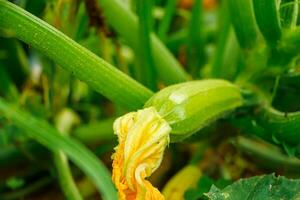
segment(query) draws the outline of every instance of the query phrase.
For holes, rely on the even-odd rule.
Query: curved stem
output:
[[[68,165],[68,160],[64,152],[63,151],[59,151],[54,153],[54,159],[55,165],[57,169],[59,176],[59,180],[61,188],[61,189],[64,193],[65,197],[69,200],[81,200],[83,199],[80,194],[77,188],[72,175],[69,164]]]
[[[81,196],[79,191],[73,178],[72,172],[66,155],[62,150],[59,150],[54,152],[54,161],[59,177],[58,177],[60,184],[61,189],[68,200],[83,200],[82,196]],[[71,127],[75,124],[78,119],[74,116],[72,112],[68,110],[64,110],[63,112],[56,117],[56,121],[55,126],[61,135],[67,137],[67,135],[70,131]]]
[[[57,151],[61,150],[76,164],[88,175],[95,184],[99,192],[101,192],[102,196],[104,200],[116,200],[117,197],[114,185],[112,183],[110,174],[102,162],[99,161],[99,159],[80,143],[75,140],[74,139],[62,136],[56,129],[43,120],[38,119],[34,117],[27,113],[23,112],[7,102],[0,97],[0,109],[1,113],[7,118],[13,121],[17,126],[26,131],[27,135],[45,146],[53,151]]]
[[[299,171],[300,164],[300,160],[296,158],[293,158],[289,157],[280,151],[280,148],[276,147],[276,146],[266,142],[262,141],[263,140],[252,139],[242,136],[238,136],[236,139],[237,146],[243,151],[246,153],[250,154],[256,158],[262,160],[264,164],[268,166],[269,167],[276,168],[280,168],[284,166],[285,169],[293,171]]]
[[[73,75],[85,82],[94,89],[113,101],[129,109],[136,109],[142,107],[144,103],[153,93],[149,90],[108,63],[83,47],[78,44],[74,41],[48,24],[19,7],[7,1],[0,0],[0,32],[2,31],[7,34],[10,34],[42,52],[66,70],[72,72]]]

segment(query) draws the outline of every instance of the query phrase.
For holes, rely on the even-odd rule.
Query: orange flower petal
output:
[[[136,199],[141,200],[164,200],[163,196],[146,178],[150,176],[160,165],[164,151],[169,142],[169,134],[171,129],[167,122],[162,118],[160,117],[155,108],[151,107],[135,112],[129,113],[117,119],[114,124],[114,131],[118,138],[119,144],[115,149],[115,153],[113,156],[113,176],[112,178],[119,192],[119,199],[124,200],[132,200]]]

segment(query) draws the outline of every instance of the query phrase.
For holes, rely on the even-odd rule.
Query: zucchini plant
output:
[[[136,200],[259,199],[298,199],[300,188],[299,180],[300,170],[300,76],[299,72],[300,38],[298,0],[223,0],[157,0],[129,1],[117,0],[24,0],[16,1],[0,0],[0,199],[106,199]]]

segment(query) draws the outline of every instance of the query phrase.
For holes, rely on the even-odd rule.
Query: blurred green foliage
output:
[[[63,198],[67,191],[59,192],[55,185],[60,177],[59,169],[52,158],[53,153],[37,142],[36,138],[39,133],[44,133],[54,141],[46,147],[57,150],[54,138],[64,138],[68,141],[86,144],[78,149],[96,154],[108,168],[111,163],[110,156],[116,143],[112,128],[112,124],[115,118],[129,111],[140,108],[154,93],[169,85],[194,79],[220,78],[230,81],[241,89],[243,96],[243,106],[211,123],[191,138],[176,144],[171,144],[161,167],[152,181],[162,188],[170,177],[191,160],[206,174],[199,180],[197,186],[187,191],[185,195],[186,199],[202,199],[213,183],[222,190],[215,180],[227,180],[234,181],[244,177],[270,173],[282,174],[292,178],[299,178],[299,170],[300,142],[299,122],[300,118],[300,76],[299,57],[300,53],[299,4],[297,0],[193,0],[157,0],[153,1],[123,0],[10,0],[16,7],[4,0],[0,0],[0,99],[12,110],[4,112],[6,106],[0,111],[0,199],[40,199],[44,196],[55,199]],[[68,170],[73,177],[70,181],[76,184],[84,199],[94,199],[98,197],[97,192],[81,170],[76,163],[70,162]],[[30,119],[45,121],[52,131],[48,133],[31,127],[31,137],[24,128],[27,124],[24,116],[21,128],[16,121],[17,117],[9,118],[17,106]],[[57,124],[67,124],[71,124],[66,135],[50,135],[58,132]],[[265,180],[283,180],[272,176],[265,176]],[[64,110],[70,110],[68,117],[60,117]],[[98,181],[98,190],[103,190]],[[88,171],[93,174],[93,169],[84,169]],[[72,151],[70,145],[68,157]],[[25,10],[37,17],[27,14]]]

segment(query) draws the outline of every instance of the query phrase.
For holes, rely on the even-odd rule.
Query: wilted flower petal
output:
[[[119,145],[115,148],[116,152],[113,156],[113,180],[119,192],[119,199],[124,200],[138,199],[139,200],[157,200],[164,199],[161,193],[146,180],[159,166],[161,162],[165,148],[169,142],[169,134],[171,130],[170,126],[164,119],[160,117],[155,108],[152,107],[129,113],[117,119],[114,124],[114,131],[118,136]]]

